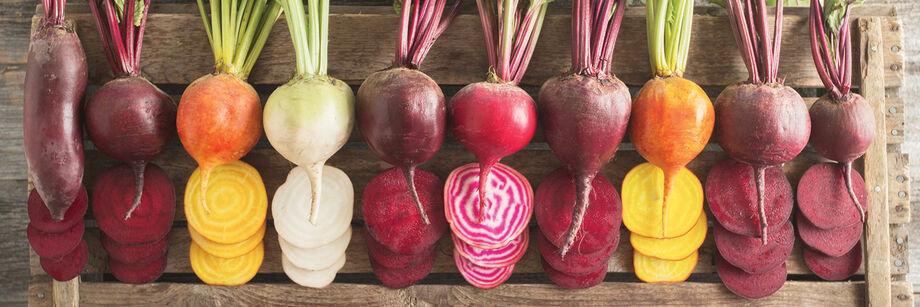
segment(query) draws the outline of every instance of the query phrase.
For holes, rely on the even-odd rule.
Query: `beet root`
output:
[[[782,288],[786,280],[787,275],[787,271],[785,262],[777,266],[770,270],[757,274],[750,273],[733,266],[720,257],[716,257],[716,270],[724,285],[732,292],[747,299],[754,300],[770,296]]]
[[[110,258],[108,262],[108,270],[120,281],[128,283],[139,284],[151,282],[159,278],[165,270],[167,257],[165,253],[158,258],[143,264],[131,264],[123,263],[117,260]]]
[[[382,244],[371,237],[369,233],[365,232],[364,237],[369,257],[378,264],[387,268],[404,268],[408,266],[412,266],[426,260],[433,250],[435,249],[436,245],[431,245],[424,249],[420,253],[412,254],[400,254],[392,251]]]
[[[106,171],[97,178],[92,196],[93,206],[93,214],[99,224],[99,228],[114,240],[123,244],[138,244],[152,242],[160,239],[169,232],[172,226],[176,204],[175,192],[172,183],[165,172],[154,164],[147,164],[144,174],[145,180],[141,202],[129,218],[125,214],[131,209],[135,185],[129,178],[133,178],[133,169],[127,165],[122,164]]]
[[[828,230],[819,228],[815,226],[805,218],[797,218],[796,225],[799,236],[806,245],[824,254],[834,257],[838,257],[842,256],[848,252],[858,243],[863,232],[864,223],[856,223],[851,225]]]
[[[444,211],[443,183],[435,174],[421,170],[417,170],[414,175],[417,195],[422,208],[418,210],[408,192],[408,186],[399,169],[393,167],[373,178],[365,188],[362,200],[362,209],[369,235],[395,253],[406,254],[417,254],[426,250],[438,240],[447,230],[448,226]],[[422,212],[429,212],[429,223],[425,222],[421,216]]]
[[[41,231],[31,225],[27,226],[27,236],[31,246],[40,257],[51,258],[57,258],[65,255],[73,251],[78,245],[82,241],[82,237],[84,233],[84,223],[81,219],[69,229],[63,232],[57,233],[49,233]]]
[[[553,282],[561,287],[569,289],[584,289],[592,287],[601,283],[606,276],[608,267],[606,261],[597,269],[584,275],[570,275],[555,269],[545,260],[541,260],[541,264],[546,274]]]
[[[78,245],[69,253],[59,258],[52,258],[40,257],[39,261],[42,268],[47,274],[56,280],[61,281],[65,281],[70,280],[78,276],[83,270],[88,262],[88,246],[84,240],[80,240]]]
[[[78,196],[66,211],[62,219],[56,221],[51,215],[51,213],[40,197],[37,189],[32,189],[28,198],[27,209],[30,225],[40,231],[54,233],[63,232],[71,228],[77,223],[82,220],[89,206],[88,197],[85,187],[83,187]]]
[[[168,236],[165,236],[159,240],[150,243],[140,244],[123,244],[119,243],[103,233],[101,236],[101,242],[104,249],[108,254],[109,258],[123,264],[145,264],[158,259],[166,253],[168,248]]]
[[[728,231],[742,235],[763,237],[763,223],[767,226],[767,234],[778,230],[783,227],[791,214],[794,204],[792,187],[780,167],[769,167],[764,170],[763,190],[764,196],[761,210],[756,191],[755,168],[750,165],[731,159],[717,163],[709,172],[705,186],[705,196],[713,215],[722,226]],[[766,217],[765,221],[760,219]]]
[[[568,237],[571,223],[576,210],[575,206],[576,188],[570,172],[564,168],[559,168],[552,173],[541,183],[536,192],[534,213],[542,234],[555,246],[560,247],[560,255],[565,255],[567,251],[565,246],[574,247],[577,253],[587,254],[603,250],[619,237],[619,230],[621,225],[622,207],[619,195],[614,188],[604,176],[595,176],[591,183],[592,187],[588,200],[590,210],[583,212],[585,216],[579,230],[574,238]]]
[[[371,256],[370,260],[374,275],[387,287],[397,289],[407,287],[425,278],[431,271],[437,253],[432,249],[423,260],[414,264],[400,268],[389,268],[379,263]]]
[[[714,240],[722,258],[733,266],[752,274],[759,274],[767,272],[784,263],[791,253],[795,237],[792,223],[788,220],[781,229],[769,235],[767,244],[763,246],[762,239],[731,233],[716,223],[713,228]]]
[[[804,249],[804,260],[809,269],[822,279],[831,281],[844,280],[856,274],[862,264],[862,245],[857,241],[857,244],[849,251],[845,254],[839,257],[834,257],[823,254],[813,249],[807,248]]]
[[[543,260],[551,267],[555,270],[559,271],[571,276],[581,276],[595,272],[598,268],[602,266],[606,267],[608,261],[617,248],[619,241],[619,235],[617,235],[613,243],[609,244],[606,249],[590,253],[581,254],[577,252],[569,253],[563,258],[558,247],[554,246],[542,233],[537,232],[538,248]]]
[[[831,163],[818,163],[809,168],[802,176],[798,185],[797,198],[799,211],[815,226],[822,229],[832,229],[851,225],[862,221],[862,216],[867,209],[867,194],[864,180],[859,173],[852,173],[852,189],[848,189],[846,182],[845,166]],[[854,191],[862,210],[854,210],[853,202],[848,190]]]

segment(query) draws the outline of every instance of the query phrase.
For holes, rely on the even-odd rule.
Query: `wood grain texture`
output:
[[[888,191],[889,213],[889,224],[907,224],[911,222],[911,207],[910,200],[911,182],[909,174],[909,158],[907,154],[897,153],[893,153],[888,151]]]
[[[80,287],[80,278],[79,276],[67,281],[52,281],[52,287],[53,307],[75,307],[80,305],[80,295],[79,291]]]

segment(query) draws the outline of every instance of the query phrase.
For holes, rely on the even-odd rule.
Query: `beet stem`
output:
[[[211,166],[200,166],[200,177],[201,182],[200,189],[200,197],[201,203],[204,208],[206,214],[211,214],[206,202],[206,195],[208,182],[209,178],[212,168]]]
[[[479,216],[479,221],[483,221],[485,218],[485,213],[488,206],[487,196],[488,181],[491,169],[496,162],[489,161],[484,163],[480,163],[479,183]]]
[[[324,161],[321,162],[310,165],[306,169],[310,182],[312,198],[311,196],[309,222],[315,225],[318,219],[318,213],[320,205],[323,170]]]
[[[755,183],[757,191],[757,199],[761,231],[762,244],[766,245],[768,241],[768,224],[766,215],[765,210],[764,200],[765,188],[765,172],[766,166],[755,166]]]
[[[415,173],[415,166],[411,166],[407,167],[400,167],[406,180],[409,189],[409,193],[411,196],[425,224],[426,225],[430,225],[430,221],[420,201],[416,190],[414,177]]]
[[[678,168],[670,168],[664,171],[664,184],[662,200],[662,229],[661,238],[667,238],[668,206],[669,196],[673,188],[674,184],[674,179],[680,171],[682,169]]]
[[[146,162],[140,161],[142,162],[136,162],[131,165],[134,175],[134,196],[133,201],[131,206],[125,215],[124,220],[128,220],[137,207],[141,204],[144,182],[144,174],[146,166]]]
[[[561,257],[564,258],[573,244],[581,227],[586,211],[590,205],[589,198],[592,188],[591,183],[596,173],[589,175],[579,175],[574,178],[574,181],[576,189],[576,200],[573,209],[573,218],[567,231],[565,242],[561,249]]]
[[[852,179],[852,161],[848,161],[844,163],[844,173],[845,181],[848,193],[856,208],[860,214],[861,220],[864,224],[866,220],[866,214],[861,205],[857,197],[853,188]]]

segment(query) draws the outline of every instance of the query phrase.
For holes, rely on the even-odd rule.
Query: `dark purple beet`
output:
[[[86,129],[95,146],[104,153],[131,166],[134,174],[135,187],[131,210],[128,211],[127,216],[139,205],[144,183],[144,171],[146,164],[152,160],[176,134],[176,118],[177,106],[170,97],[143,77],[133,76],[123,76],[108,82],[95,93],[86,105],[85,116]]]
[[[366,247],[368,251],[369,258],[373,259],[376,263],[388,268],[403,268],[417,264],[426,259],[436,247],[436,243],[427,247],[420,252],[415,254],[402,254],[394,252],[370,236],[369,232],[365,232],[364,236]]]
[[[49,233],[40,231],[31,225],[27,226],[27,237],[31,246],[40,257],[53,258],[60,257],[69,253],[81,242],[85,230],[83,221],[81,219],[69,229],[59,233]]]
[[[430,253],[421,261],[402,268],[389,268],[379,264],[372,256],[370,259],[371,266],[374,274],[386,287],[397,289],[407,287],[425,278],[431,271],[437,254],[433,248]]]
[[[858,243],[863,232],[864,223],[855,223],[851,225],[832,229],[822,229],[815,226],[806,218],[798,217],[796,221],[797,232],[799,236],[806,245],[824,254],[835,257],[842,256],[848,252]]]
[[[534,215],[542,233],[554,246],[561,247],[568,243],[578,253],[590,253],[606,249],[611,243],[619,238],[619,231],[622,220],[622,206],[620,197],[613,185],[602,175],[593,177],[592,188],[589,194],[589,202],[591,206],[585,213],[584,219],[577,236],[571,242],[567,236],[573,217],[576,196],[575,192],[576,188],[571,175],[565,168],[559,168],[547,176],[537,189],[535,196]],[[564,255],[560,248],[560,256]]]
[[[769,235],[765,246],[760,238],[741,235],[730,232],[723,228],[716,222],[713,226],[713,237],[721,257],[732,265],[752,274],[757,274],[766,272],[785,262],[792,250],[795,238],[794,230],[791,222],[787,221],[781,229]]]
[[[593,271],[583,275],[570,275],[555,269],[545,260],[541,260],[541,264],[548,277],[556,284],[561,287],[569,289],[586,289],[599,284],[603,281],[607,274],[608,267],[606,262]]]
[[[845,254],[839,257],[834,257],[823,254],[815,250],[808,248],[804,248],[804,260],[809,269],[821,278],[827,280],[834,281],[847,279],[857,273],[862,263],[862,246],[857,240],[857,244],[849,251]]]
[[[165,253],[156,259],[143,264],[129,264],[120,262],[117,260],[110,258],[108,262],[108,269],[119,281],[136,284],[146,283],[154,281],[160,277],[165,270],[167,257]]]
[[[763,212],[767,219],[761,222],[759,203],[756,196],[755,171],[752,166],[733,159],[728,159],[714,165],[708,175],[705,185],[705,195],[710,209],[716,219],[725,229],[737,234],[760,237],[764,231],[761,225],[766,224],[768,234],[778,230],[785,225],[791,214],[794,206],[793,191],[791,185],[780,167],[770,167],[765,169],[764,176],[764,192]]]
[[[69,21],[59,25],[53,25],[50,21],[43,19],[31,38],[23,94],[23,144],[30,175],[35,187],[47,206],[54,220],[62,220],[67,209],[81,193],[84,168],[81,115],[81,103],[87,81],[87,64],[80,40]]]
[[[29,224],[33,227],[43,232],[49,232],[54,233],[66,231],[78,222],[83,220],[85,214],[89,206],[88,197],[85,187],[83,187],[75,200],[67,210],[63,218],[59,222],[53,219],[48,208],[41,199],[36,189],[31,190],[28,200],[27,209],[29,220]]]
[[[810,167],[802,176],[797,187],[797,199],[799,212],[815,226],[822,229],[831,229],[850,225],[861,222],[861,217],[867,209],[867,194],[864,179],[857,173],[851,175],[852,186],[862,210],[856,210],[847,189],[845,169],[849,169],[843,165],[831,163],[819,163]]]
[[[787,271],[785,262],[777,266],[770,270],[757,274],[752,274],[733,266],[729,263],[720,257],[715,257],[717,273],[725,286],[732,292],[747,299],[754,300],[770,296],[782,288],[786,280],[787,275]]]
[[[70,280],[79,275],[83,270],[88,262],[88,246],[84,240],[80,240],[76,248],[67,254],[59,258],[50,258],[40,257],[39,261],[42,268],[47,274],[56,280],[61,281],[65,281]]]
[[[546,81],[541,88],[538,100],[539,118],[546,140],[553,152],[574,175],[574,182],[576,189],[576,197],[572,216],[561,251],[564,256],[574,242],[579,231],[589,204],[588,200],[593,180],[599,170],[614,157],[628,126],[631,107],[631,97],[625,84],[615,78],[601,80],[579,74],[566,74]]]
[[[426,224],[429,222],[416,193],[414,181],[414,171],[417,166],[429,160],[440,148],[443,142],[446,125],[446,100],[437,83],[419,70],[397,67],[371,74],[361,85],[356,96],[356,115],[358,127],[372,152],[381,159],[401,169],[410,187],[409,191]]]
[[[444,212],[443,183],[435,174],[419,169],[413,176],[417,186],[417,194],[423,209],[412,208],[412,199],[407,192],[408,188],[398,169],[392,168],[374,177],[365,188],[362,199],[362,211],[365,221],[368,234],[393,252],[404,254],[418,254],[427,249],[436,242],[448,230],[448,224]],[[420,215],[423,210],[431,213],[429,223],[425,224]]]
[[[550,266],[554,269],[571,276],[579,276],[589,274],[601,266],[605,267],[613,253],[616,251],[619,241],[619,236],[603,250],[584,254],[574,251],[568,254],[563,258],[558,247],[554,246],[541,232],[537,231],[538,248],[542,259]]]
[[[167,252],[168,246],[168,236],[164,236],[160,239],[151,243],[133,244],[123,244],[116,241],[102,232],[101,238],[101,242],[104,249],[108,254],[110,259],[115,260],[124,264],[146,264],[159,258]]]
[[[137,244],[153,242],[160,239],[169,232],[172,227],[176,204],[175,190],[167,174],[155,164],[148,163],[144,174],[146,183],[144,187],[140,205],[136,207],[132,215],[127,218],[126,213],[131,209],[135,184],[129,179],[133,178],[133,171],[128,165],[122,164],[105,171],[96,180],[92,197],[92,211],[100,229],[117,242],[124,244]]]

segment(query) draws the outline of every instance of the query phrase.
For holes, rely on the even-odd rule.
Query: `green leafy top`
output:
[[[203,0],[197,0],[199,12],[202,17],[215,60],[215,67],[218,72],[231,74],[243,80],[247,78],[267,40],[270,30],[281,14],[280,5],[274,1],[262,0],[210,0],[210,14],[206,8]]]
[[[863,0],[811,0],[811,8],[809,18],[812,54],[819,76],[832,98],[839,99],[849,95],[851,87],[852,63],[852,52],[850,35],[849,16],[852,7],[863,4]]]
[[[145,11],[144,0],[135,0],[134,19],[134,26],[141,26],[141,20],[143,17]],[[125,0],[114,0],[115,7],[117,12],[118,12],[117,16],[117,20],[120,22],[124,17],[124,6]]]
[[[282,5],[294,46],[296,61],[296,73],[295,78],[313,75],[321,76],[327,74],[328,26],[329,0],[309,0],[306,11],[302,0],[276,0]]]
[[[539,36],[545,16],[547,5],[553,0],[530,0],[525,15],[521,19],[521,13],[525,11],[521,0],[476,0],[482,25],[490,66],[488,81],[493,82],[519,83],[526,70]]]
[[[694,0],[648,0],[646,4],[647,14],[647,22],[648,48],[652,66],[652,70],[656,76],[682,76],[686,66],[692,23]]]

